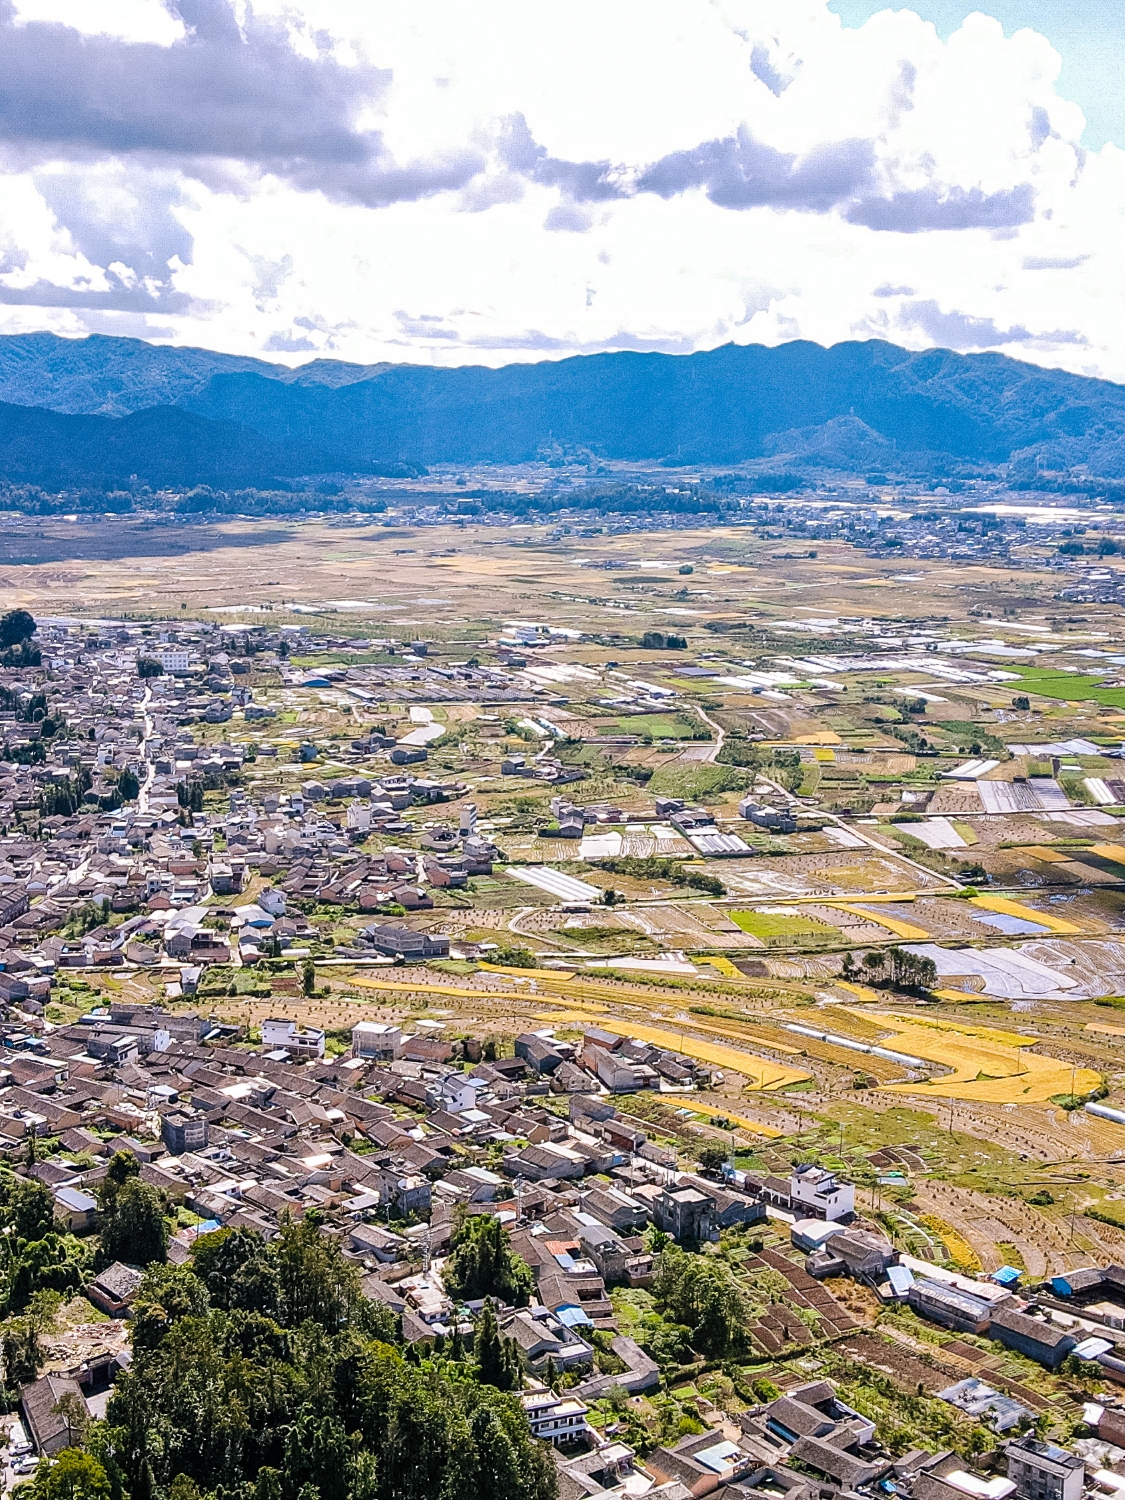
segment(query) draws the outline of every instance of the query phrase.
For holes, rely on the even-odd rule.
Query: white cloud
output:
[[[947,41],[910,11],[883,12],[848,30],[819,0],[418,0],[396,7],[335,0],[0,0],[0,330],[141,331],[250,354],[492,363],[616,347],[683,350],[735,341],[884,337],[914,347],[994,348],[1042,362],[1125,379],[1125,313],[1117,248],[1125,225],[1125,154],[1081,150],[1082,113],[1055,90],[1061,60],[1044,38],[973,14]],[[205,121],[191,106],[206,79]]]

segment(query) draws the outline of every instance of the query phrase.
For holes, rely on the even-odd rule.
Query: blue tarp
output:
[[[556,1318],[565,1326],[571,1329],[578,1327],[593,1326],[592,1321],[581,1307],[573,1305],[564,1305],[554,1310]]]

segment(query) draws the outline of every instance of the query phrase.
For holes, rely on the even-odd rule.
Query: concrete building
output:
[[[532,1436],[559,1446],[577,1441],[589,1431],[586,1417],[589,1409],[584,1402],[571,1396],[559,1396],[549,1390],[523,1394],[521,1398]]]
[[[170,1154],[177,1156],[206,1148],[208,1144],[208,1125],[205,1115],[188,1115],[177,1111],[163,1116],[161,1123],[161,1134],[164,1145]]]
[[[369,1021],[361,1021],[352,1027],[352,1055],[357,1058],[372,1059],[388,1059],[397,1056],[402,1044],[402,1029],[392,1024]]]
[[[794,1212],[803,1217],[814,1217],[832,1221],[849,1217],[854,1214],[854,1186],[838,1179],[835,1174],[825,1169],[811,1165],[800,1165],[795,1168],[790,1180],[790,1201]]]
[[[281,1049],[289,1052],[291,1056],[302,1059],[312,1057],[323,1058],[325,1049],[325,1033],[315,1028],[300,1028],[297,1022],[288,1019],[272,1018],[263,1021],[261,1026],[262,1044],[267,1051]]]
[[[1007,1477],[1016,1484],[1017,1494],[1025,1500],[1081,1500],[1084,1486],[1084,1463],[1080,1457],[1054,1445],[1031,1437],[1024,1437],[1007,1444]]]

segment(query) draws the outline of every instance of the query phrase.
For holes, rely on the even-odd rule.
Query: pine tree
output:
[[[485,1299],[476,1338],[476,1355],[480,1381],[505,1391],[515,1389],[521,1381],[519,1358],[514,1340],[505,1338],[500,1331],[491,1299]]]

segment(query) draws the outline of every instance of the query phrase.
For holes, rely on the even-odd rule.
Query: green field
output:
[[[636,715],[619,718],[617,725],[619,733],[642,736],[648,735],[655,739],[664,738],[680,738],[691,734],[693,726],[684,721],[677,721],[668,715]]]
[[[747,911],[730,911],[728,916],[741,930],[768,944],[799,944],[802,940],[841,941],[842,936],[838,928],[814,918],[804,915],[785,915]]]
[[[1035,694],[1063,701],[1076,702],[1091,700],[1105,707],[1125,709],[1125,688],[1103,687],[1099,685],[1109,673],[1097,676],[1083,673],[1069,673],[1047,668],[1014,666],[1010,669],[1019,675],[1021,682]]]
[[[658,767],[647,784],[647,791],[653,795],[680,797],[688,801],[703,801],[714,798],[727,791],[741,790],[750,783],[750,775],[747,771],[730,766],[702,763],[690,764],[679,763]]]

